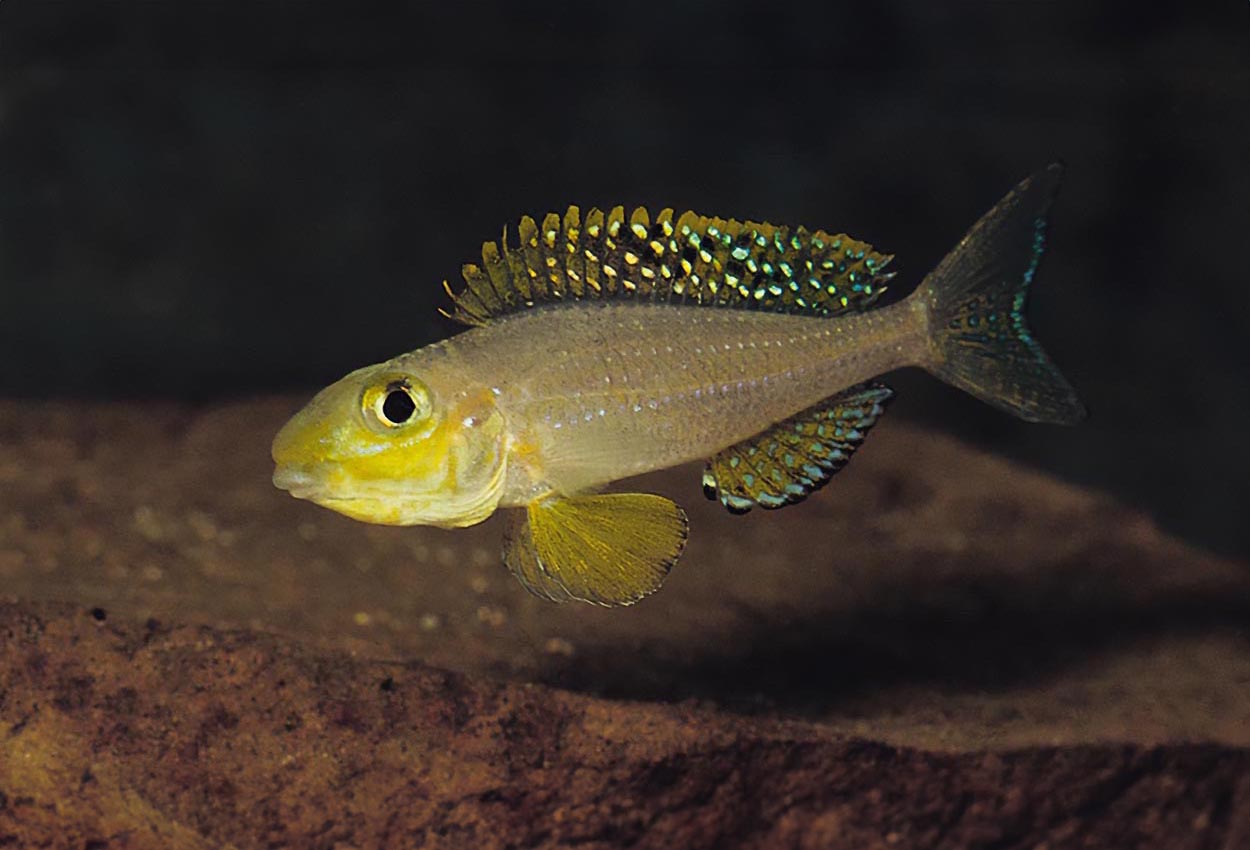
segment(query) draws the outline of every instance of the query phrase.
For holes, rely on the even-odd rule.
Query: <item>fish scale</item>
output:
[[[454,338],[446,343],[469,371],[491,371],[497,378],[499,408],[541,452],[543,474],[555,486],[577,489],[599,486],[623,475],[708,457],[708,446],[723,447],[743,440],[784,418],[777,411],[803,410],[844,388],[899,367],[924,351],[923,327],[913,306],[903,304],[833,319],[614,301],[590,309],[556,305],[504,317],[472,334]]]

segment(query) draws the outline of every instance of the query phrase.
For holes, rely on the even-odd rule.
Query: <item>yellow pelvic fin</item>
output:
[[[823,485],[845,465],[883,412],[894,392],[882,383],[870,382],[853,387],[778,424],[769,430],[720,452],[709,461],[703,474],[703,489],[708,499],[720,501],[731,512],[744,513],[756,504],[766,508],[777,508],[800,501]]]
[[[554,601],[577,600],[610,607],[630,605],[657,590],[678,558],[687,540],[687,515],[676,503],[657,495],[613,493],[571,497],[549,496],[527,506],[525,515],[514,514],[506,534],[504,560],[510,570],[532,594]]]

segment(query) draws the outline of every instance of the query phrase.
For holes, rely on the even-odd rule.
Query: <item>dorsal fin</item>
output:
[[[509,244],[507,229],[499,241],[484,243],[481,264],[466,264],[462,271],[466,286],[458,295],[445,284],[454,306],[444,314],[468,325],[485,325],[493,318],[537,306],[587,298],[617,298],[648,302],[670,302],[828,316],[868,309],[883,292],[890,275],[882,272],[891,257],[845,235],[702,216],[689,211],[676,216],[666,208],[652,219],[646,208],[636,208],[629,216],[619,205],[607,212],[592,208],[582,220],[579,208],[571,205],[563,216],[549,212],[540,223],[525,215],[517,227],[518,244]]]
[[[851,388],[774,426],[769,430],[720,452],[709,461],[703,475],[704,493],[710,500],[718,500],[733,513],[744,513],[756,504],[766,508],[777,508],[800,501],[823,485],[846,464],[884,410],[894,392],[882,383],[868,382]]]

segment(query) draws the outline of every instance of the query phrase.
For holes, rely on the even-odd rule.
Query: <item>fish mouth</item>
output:
[[[300,465],[276,465],[272,478],[275,487],[288,492],[292,497],[311,502],[350,515],[362,512],[352,508],[372,504],[377,501],[368,495],[352,492],[336,492],[324,475],[317,475],[317,468]]]
[[[273,485],[279,489],[289,492],[293,497],[301,499],[314,499],[321,490],[320,481],[305,469],[300,467],[280,465],[276,467],[272,477]]]
[[[354,519],[366,522],[391,525],[411,525],[416,522],[410,519],[404,511],[408,504],[402,501],[396,501],[367,492],[337,490],[334,485],[304,467],[279,465],[274,469],[273,482],[276,487],[287,492],[295,498],[308,501]]]

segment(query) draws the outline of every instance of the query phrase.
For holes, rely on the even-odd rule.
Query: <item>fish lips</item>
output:
[[[275,468],[272,478],[274,486],[290,493],[293,497],[301,499],[314,499],[324,491],[320,478],[310,473],[305,467],[279,464]]]

